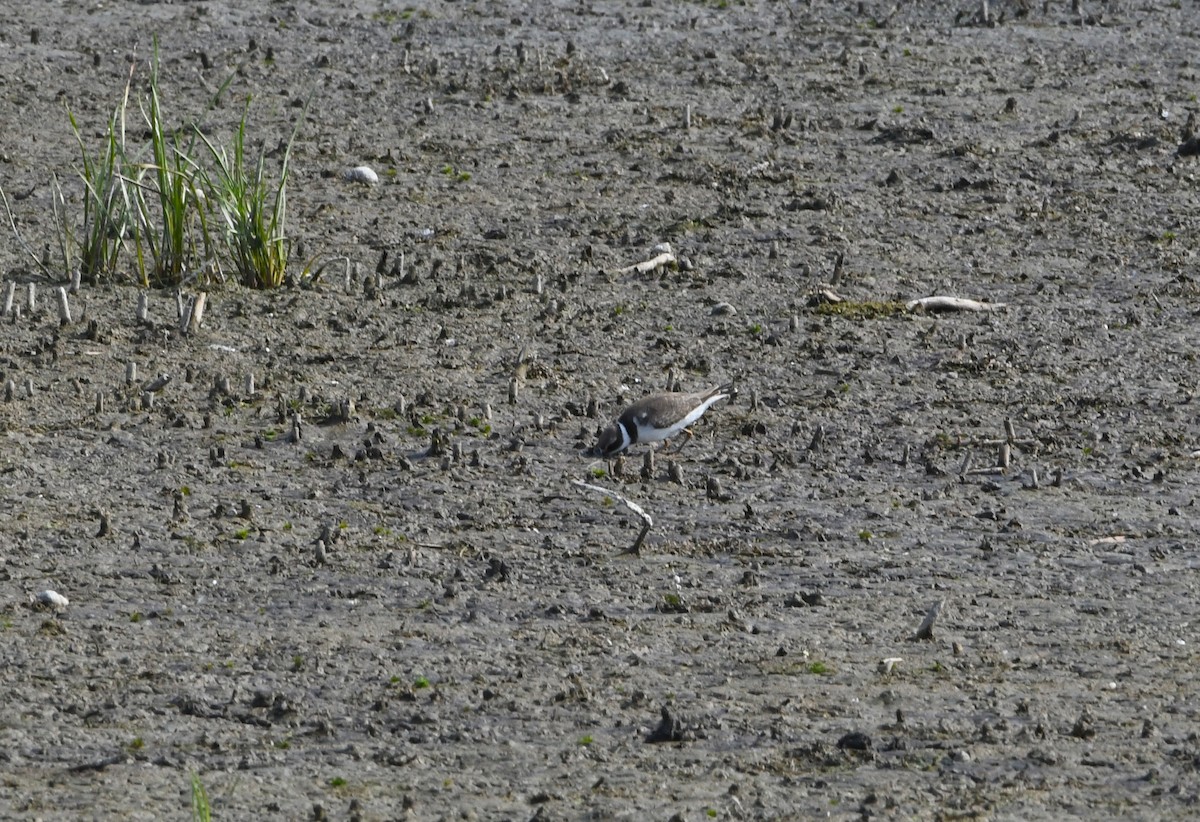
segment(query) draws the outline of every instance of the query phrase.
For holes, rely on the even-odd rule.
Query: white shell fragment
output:
[[[974,311],[979,312],[996,311],[1006,308],[1008,304],[1000,303],[988,303],[962,298],[947,296],[931,296],[911,300],[906,303],[906,310],[911,311],[918,309],[929,311]]]
[[[359,166],[347,170],[342,177],[349,182],[357,182],[367,184],[375,184],[379,182],[378,174],[374,170],[368,166]]]
[[[40,592],[34,597],[36,604],[59,611],[64,610],[69,603],[69,599],[53,590],[48,589]]]

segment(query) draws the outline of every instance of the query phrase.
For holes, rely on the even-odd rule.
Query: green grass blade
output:
[[[211,822],[211,809],[206,790],[197,773],[193,772],[190,778],[191,786],[192,810],[192,817],[195,822]]]

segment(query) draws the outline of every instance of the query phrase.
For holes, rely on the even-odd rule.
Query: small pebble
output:
[[[69,599],[53,590],[48,589],[40,592],[36,595],[36,602],[43,606],[51,608],[57,611],[61,611],[65,609],[69,603]]]
[[[344,179],[349,182],[355,182],[367,184],[375,184],[379,182],[378,174],[374,170],[368,166],[359,166],[346,170],[343,175]]]

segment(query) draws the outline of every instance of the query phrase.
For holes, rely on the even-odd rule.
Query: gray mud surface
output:
[[[79,210],[78,153],[63,102],[96,145],[135,63],[133,100],[144,94],[153,34],[159,35],[167,116],[227,141],[251,93],[250,140],[274,151],[312,96],[294,151],[288,228],[308,256],[334,261],[317,282],[259,294],[230,282],[213,286],[200,333],[179,336],[175,292],[148,291],[148,322],[136,322],[136,287],[85,283],[60,328],[56,290],[4,226],[0,273],[25,309],[0,330],[0,531],[0,818],[187,819],[194,772],[208,790],[216,819],[422,819],[1185,818],[1200,813],[1197,320],[1197,158],[1179,150],[1198,105],[1200,40],[1191,2],[994,3],[989,27],[973,3],[450,2],[403,4],[213,3],[46,3],[0,9],[0,179],[22,236],[37,251],[53,240],[52,175]],[[581,454],[626,403],[673,380],[689,391],[737,378],[739,396],[710,410],[687,446],[641,477],[643,446],[613,466]],[[1005,304],[991,312],[895,312],[894,303],[938,294]],[[673,268],[623,272],[666,241],[681,259]],[[655,522],[640,555],[625,554],[642,525],[616,495],[643,506]],[[29,598],[51,588],[71,600],[61,614],[32,607]],[[365,164],[381,175],[374,187],[345,181],[343,171]],[[141,386],[163,373],[172,378],[145,408]],[[934,604],[942,605],[930,639],[913,639]],[[234,71],[220,106],[205,104]]]

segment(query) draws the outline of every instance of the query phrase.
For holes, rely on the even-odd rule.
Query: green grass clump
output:
[[[138,218],[134,228],[138,273],[142,285],[175,286],[183,283],[190,269],[204,264],[211,256],[204,198],[197,191],[197,165],[194,159],[195,137],[185,147],[180,131],[168,132],[165,126],[159,92],[158,45],[155,39],[153,57],[150,65],[149,108],[143,115],[149,128],[152,162],[142,167],[135,179],[134,200]],[[152,184],[143,181],[149,176]]]
[[[207,188],[215,195],[217,206],[224,219],[226,249],[243,284],[254,288],[276,288],[284,282],[291,244],[285,233],[286,221],[286,189],[292,146],[303,118],[302,112],[287,143],[278,179],[273,185],[267,181],[265,171],[265,152],[261,152],[255,162],[248,161],[245,148],[246,126],[250,104],[248,99],[233,142],[232,154],[216,146],[201,133],[200,137],[208,147],[215,164],[214,174],[206,174]]]
[[[191,270],[199,270],[212,259],[203,200],[196,188],[196,165],[192,157],[194,145],[183,145],[179,132],[166,129],[159,89],[159,53],[156,39],[150,64],[149,107],[142,112],[150,132],[149,159],[143,163],[126,141],[125,123],[135,66],[131,71],[121,101],[110,117],[100,152],[91,153],[83,139],[81,127],[68,107],[68,118],[80,150],[81,164],[78,171],[84,186],[82,227],[77,231],[66,211],[65,199],[56,180],[54,201],[59,250],[67,273],[76,270],[94,281],[116,278],[123,272],[123,253],[132,250],[137,282],[143,286],[173,287],[182,284]]]
[[[271,289],[284,283],[291,245],[286,233],[286,193],[292,146],[304,116],[302,112],[289,138],[280,169],[273,180],[267,179],[265,150],[255,159],[246,156],[249,99],[229,150],[210,139],[196,126],[168,128],[160,87],[158,39],[149,64],[149,90],[140,110],[148,127],[148,142],[126,142],[126,118],[136,66],[132,67],[120,101],[109,118],[100,147],[91,149],[74,112],[68,106],[67,114],[79,151],[78,173],[83,185],[82,214],[71,214],[59,180],[52,180],[52,204],[58,251],[63,271],[53,271],[48,255],[36,254],[17,230],[17,224],[2,190],[0,196],[20,245],[47,275],[69,277],[75,273],[94,282],[130,275],[143,287],[177,287],[192,280],[204,287],[230,267],[245,286]],[[209,107],[215,106],[237,74],[232,72],[213,97]]]
[[[103,149],[95,155],[89,152],[74,114],[67,108],[67,115],[80,150],[82,165],[80,171],[84,186],[82,227],[77,232],[67,217],[61,187],[55,177],[54,189],[55,220],[58,227],[58,244],[67,273],[78,267],[82,276],[96,280],[109,277],[117,271],[124,236],[130,226],[133,211],[122,171],[125,157],[124,120],[129,91],[127,82],[122,102],[110,117]]]

